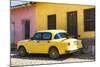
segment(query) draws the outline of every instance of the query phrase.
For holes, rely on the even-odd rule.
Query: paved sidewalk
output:
[[[11,66],[15,66],[26,65],[35,65],[44,64],[48,64],[61,63],[65,63],[78,62],[83,62],[94,61],[94,59],[95,59],[93,55],[89,54],[69,54],[61,56],[59,59],[55,60],[50,59],[48,55],[35,55],[37,54],[33,55],[30,55],[22,58],[16,55],[16,52],[12,52],[11,57]]]

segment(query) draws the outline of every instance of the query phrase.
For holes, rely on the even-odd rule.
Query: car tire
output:
[[[49,53],[49,57],[53,59],[56,59],[60,57],[58,56],[60,56],[57,48],[53,47],[51,49],[50,47]]]
[[[18,51],[18,55],[22,57],[26,56],[27,54],[26,49],[24,47],[20,47]]]

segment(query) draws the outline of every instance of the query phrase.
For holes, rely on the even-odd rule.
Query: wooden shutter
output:
[[[48,18],[48,29],[56,29],[56,15],[49,15]]]
[[[95,31],[95,9],[93,7],[92,9],[88,9],[84,10],[84,31]]]

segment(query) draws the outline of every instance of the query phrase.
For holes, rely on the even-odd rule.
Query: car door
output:
[[[52,38],[52,34],[49,32],[42,32],[42,38],[39,42],[38,44],[40,45],[38,45],[39,47],[38,46],[39,50],[38,49],[39,53],[47,53],[48,53],[48,52],[51,42],[50,42]]]
[[[30,53],[39,53],[40,49],[40,45],[39,47],[40,44],[39,41],[41,40],[42,36],[42,34],[40,33],[35,33],[35,34],[32,38],[28,43],[28,48]]]

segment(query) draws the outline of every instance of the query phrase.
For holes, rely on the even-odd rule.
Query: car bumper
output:
[[[81,49],[71,50],[67,50],[65,51],[66,55],[68,53],[73,53],[78,51],[82,49],[80,48]]]

